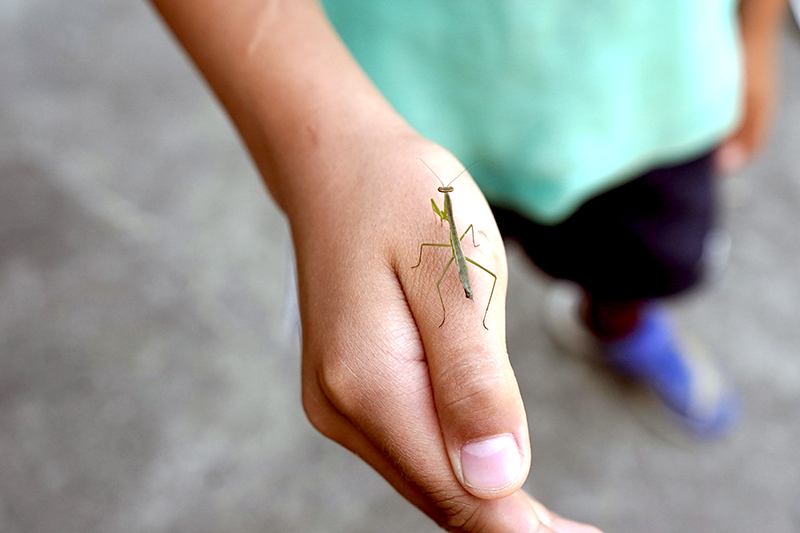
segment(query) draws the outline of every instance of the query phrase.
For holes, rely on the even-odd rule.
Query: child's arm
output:
[[[777,91],[777,75],[776,66],[781,25],[788,6],[787,0],[741,0],[739,8],[740,28],[744,59],[744,110],[743,119],[737,131],[720,148],[717,155],[718,165],[725,174],[739,169],[756,154],[767,138]]]
[[[421,157],[444,177],[454,176],[464,168],[449,153],[417,135],[390,107],[352,59],[315,0],[153,0],[156,5],[229,112],[276,201],[289,218],[296,250],[303,331],[303,403],[310,420],[321,432],[353,451],[385,477],[401,494],[451,531],[591,531],[553,516],[520,490],[530,463],[526,416],[505,349],[504,301],[507,275],[503,245],[487,203],[467,174],[458,179],[453,195],[456,217],[464,228],[474,223],[480,246],[466,252],[498,275],[499,282],[484,329],[481,318],[492,280],[475,278],[476,303],[465,299],[454,271],[441,286],[449,305],[446,325],[440,328],[441,310],[435,285],[448,254],[425,256],[421,268],[412,269],[422,242],[446,242],[447,237],[429,209],[438,182],[416,158]],[[484,445],[475,443],[490,436],[500,436]],[[492,445],[497,445],[498,453],[483,455]]]
[[[311,171],[315,166],[343,157],[348,144],[358,143],[358,137],[377,131],[409,135],[413,133],[387,104],[351,58],[329,25],[316,2],[308,0],[200,0],[193,2],[178,0],[153,0],[156,6],[181,42],[230,115],[247,145],[275,200],[288,215],[305,203],[318,188],[311,180],[320,173]],[[286,180],[287,173],[308,175],[306,180]]]

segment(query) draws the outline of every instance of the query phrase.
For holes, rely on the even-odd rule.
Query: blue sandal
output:
[[[637,326],[623,338],[612,341],[599,341],[579,319],[577,306],[581,294],[579,288],[558,283],[551,294],[548,310],[548,329],[556,342],[570,353],[597,358],[618,373],[634,380],[653,392],[685,429],[700,438],[718,437],[730,431],[737,423],[740,413],[740,398],[723,374],[697,342],[680,339],[676,332],[668,311],[662,304],[654,303],[647,306]]]

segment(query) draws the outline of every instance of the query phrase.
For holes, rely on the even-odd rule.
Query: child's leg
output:
[[[571,308],[571,323],[563,331],[571,340],[564,344],[585,346],[590,345],[614,368],[649,385],[691,429],[706,435],[720,432],[731,425],[735,414],[735,400],[727,387],[720,386],[720,372],[689,350],[676,333],[666,309],[658,302],[659,298],[686,290],[696,284],[703,276],[704,247],[712,227],[714,204],[711,159],[709,155],[679,166],[655,170],[635,180],[591,199],[566,221],[555,226],[540,225],[508,210],[496,209],[495,215],[502,232],[519,240],[533,261],[552,276],[576,282],[584,288],[583,301]],[[588,342],[574,343],[576,337],[587,338]]]
[[[586,294],[579,308],[579,317],[587,327],[598,339],[608,341],[623,337],[633,330],[638,323],[645,301],[641,300],[615,301],[593,298]]]

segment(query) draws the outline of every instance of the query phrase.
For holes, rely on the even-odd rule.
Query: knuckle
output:
[[[437,522],[441,526],[448,531],[457,532],[477,532],[483,530],[481,517],[480,504],[472,497],[463,493],[453,494],[440,494],[429,495],[440,512]]]
[[[477,524],[479,524],[479,513],[477,509],[465,509],[458,513],[449,516],[446,524],[446,528],[451,531],[464,532],[479,532],[485,529]]]
[[[467,369],[453,368],[442,382],[447,389],[447,393],[439,409],[441,415],[451,419],[465,417],[471,420],[480,417],[482,413],[488,415],[504,405],[498,399],[506,396],[507,388],[506,381],[494,362],[485,362],[476,364],[473,360]]]
[[[306,416],[314,428],[327,437],[336,440],[341,430],[343,418],[348,419],[354,414],[359,405],[358,386],[359,378],[353,364],[347,357],[347,351],[341,347],[341,343],[334,340],[326,345],[305,346],[303,353],[302,404]]]
[[[361,368],[355,366],[344,357],[329,357],[325,363],[316,369],[315,376],[318,389],[327,401],[338,411],[346,417],[351,418],[361,412],[364,404],[362,396],[366,381],[366,377]]]
[[[447,516],[446,524],[446,528],[451,531],[464,532],[478,532],[483,530],[484,528],[479,525],[480,521],[479,518],[480,514],[478,508],[473,508],[471,509],[462,509]]]
[[[304,384],[302,392],[302,405],[307,418],[314,428],[326,437],[339,442],[347,432],[346,428],[348,420],[352,422],[356,421],[359,415],[361,402],[357,395],[357,387],[351,384],[348,379],[342,378],[345,374],[328,367],[311,370],[304,379]]]
[[[337,426],[334,417],[324,401],[316,391],[304,386],[302,394],[302,404],[306,417],[315,429],[328,438],[335,439]]]

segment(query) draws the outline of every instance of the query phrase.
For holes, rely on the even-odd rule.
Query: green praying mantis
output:
[[[444,194],[443,209],[439,209],[434,199],[430,199],[433,210],[442,222],[446,221],[449,226],[449,234],[450,238],[448,243],[421,243],[418,263],[413,268],[420,266],[424,247],[447,247],[451,248],[452,256],[438,280],[436,285],[444,315],[440,327],[442,327],[446,319],[446,310],[441,290],[441,282],[454,261],[457,267],[461,283],[466,296],[469,300],[474,301],[467,264],[468,262],[479,268],[493,277],[493,283],[483,318],[483,326],[488,330],[485,321],[496,284],[497,278],[495,274],[475,261],[465,255],[461,246],[461,242],[468,232],[472,231],[472,240],[475,247],[479,246],[475,241],[474,228],[472,224],[459,236],[453,215],[452,201],[450,195],[453,190],[452,183],[468,170],[469,166],[464,169],[446,185],[442,181],[429,165],[423,160],[418,158],[434,175],[441,185],[437,190]]]

